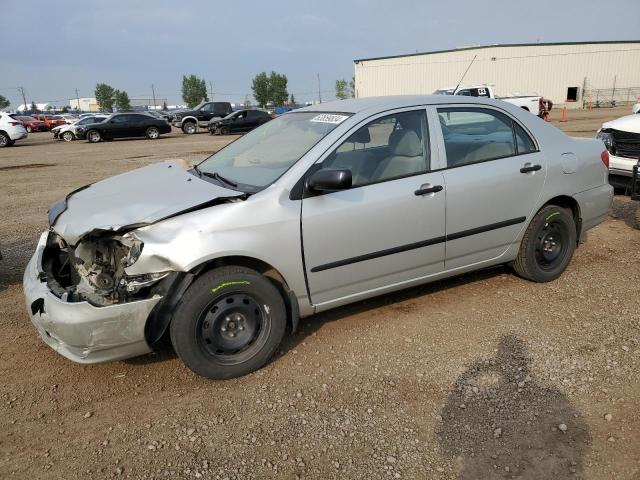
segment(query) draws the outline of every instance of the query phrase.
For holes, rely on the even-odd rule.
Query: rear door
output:
[[[488,106],[452,106],[437,108],[441,148],[446,154],[446,167],[443,171],[446,188],[447,205],[446,222],[447,241],[445,265],[446,269],[457,268],[496,258],[503,254],[526,225],[541,194],[547,170],[547,163],[532,136],[515,119],[498,109]]]
[[[445,199],[442,172],[431,172],[431,139],[427,128],[426,109],[412,109],[378,115],[354,128],[324,156],[313,168],[351,169],[354,184],[350,189],[304,197],[302,204],[302,232],[305,267],[312,302],[321,309],[377,291],[436,273],[443,269],[445,249]]]

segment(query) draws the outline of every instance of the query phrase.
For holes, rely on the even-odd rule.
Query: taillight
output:
[[[604,150],[601,154],[601,159],[604,165],[608,170],[609,167],[609,152],[606,150]]]
[[[12,126],[17,126],[22,124],[19,122],[10,122],[8,123]]]

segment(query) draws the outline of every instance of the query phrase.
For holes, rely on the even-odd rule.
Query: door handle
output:
[[[443,190],[443,187],[440,185],[431,186],[430,184],[425,184],[419,189],[414,191],[414,194],[417,196],[439,192]]]
[[[533,165],[529,163],[527,163],[520,169],[520,173],[525,173],[537,171],[541,170],[542,166],[538,164],[537,165]]]

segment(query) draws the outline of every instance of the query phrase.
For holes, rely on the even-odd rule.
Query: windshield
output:
[[[454,90],[452,89],[439,89],[435,91],[432,93],[435,95],[452,95]]]
[[[205,175],[217,174],[230,182],[246,185],[251,189],[262,188],[272,183],[294,164],[318,142],[341,123],[348,118],[350,114],[332,114],[313,112],[298,112],[280,116],[245,135],[210,157],[198,166],[200,172]]]

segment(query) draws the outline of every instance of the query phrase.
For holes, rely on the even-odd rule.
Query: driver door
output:
[[[371,291],[387,289],[412,280],[416,280],[443,270],[445,254],[445,198],[443,174],[439,172],[430,172],[431,144],[426,117],[426,110],[422,108],[381,115],[349,133],[347,138],[334,150],[323,158],[314,168],[351,169],[353,181],[352,188],[335,192],[307,193],[302,202],[302,232],[305,266],[312,303],[321,309],[328,308],[345,301],[367,296]]]

